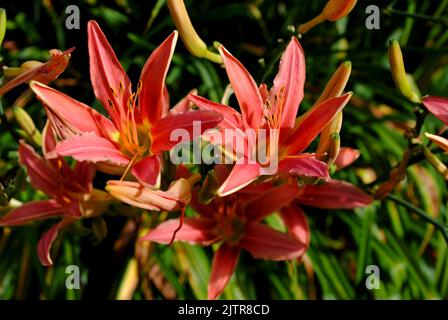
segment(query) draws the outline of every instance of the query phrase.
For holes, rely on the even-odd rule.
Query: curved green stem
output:
[[[394,195],[390,194],[386,197],[386,198],[399,204],[414,212],[415,213],[427,222],[434,225],[442,234],[447,244],[448,244],[448,226],[439,221],[428,214],[423,210],[400,198]]]

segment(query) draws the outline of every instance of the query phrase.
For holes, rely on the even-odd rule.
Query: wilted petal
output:
[[[187,242],[187,243],[199,245],[207,245],[217,238],[211,232],[214,222],[195,218],[184,218],[181,228],[176,233],[175,241]],[[171,219],[162,223],[139,240],[146,241],[144,240],[156,242],[162,244],[169,244],[171,241],[174,233],[178,228],[180,224],[180,219]]]
[[[268,215],[277,211],[283,207],[287,206],[297,196],[298,188],[297,184],[284,184],[277,187],[271,188],[264,192],[258,194],[258,196],[251,198],[249,202],[245,206],[245,213],[247,220],[253,220],[257,221],[262,219]]]
[[[218,123],[222,121],[222,116],[216,112],[199,110],[201,111],[193,111],[183,114],[168,115],[168,116],[162,119],[158,120],[156,124],[151,129],[151,135],[152,139],[151,152],[154,154],[164,151],[168,151],[177,144],[180,142],[170,137],[177,129],[179,133],[188,133],[190,141],[199,137],[198,135],[202,134],[206,130],[215,127]],[[197,125],[199,130],[195,130],[194,125]]]
[[[238,260],[240,249],[238,246],[231,246],[225,243],[223,243],[220,247],[215,254],[212,262],[212,266],[210,279],[208,287],[208,299],[213,300],[217,298],[222,293],[229,281],[231,277],[235,270]]]
[[[0,219],[0,226],[12,226],[24,224],[30,222],[42,220],[49,218],[61,216],[64,213],[65,209],[59,205],[57,201],[52,199],[50,200],[35,201],[26,203],[19,207],[12,210]]]
[[[291,135],[286,142],[287,146],[287,151],[289,155],[294,155],[299,153],[306,149],[309,145],[317,136],[327,124],[331,121],[335,114],[343,109],[350,99],[353,94],[348,93],[339,97],[328,99],[314,107],[304,114],[302,119],[298,124]]]
[[[31,88],[46,107],[49,118],[53,126],[58,133],[65,130],[69,130],[75,133],[82,133],[93,132],[100,136],[108,137],[118,131],[117,130],[111,121],[92,108],[56,90],[37,82],[32,82],[30,85]],[[70,128],[64,128],[60,126],[66,126]],[[63,135],[64,139],[67,135]]]
[[[37,67],[31,69],[22,73],[16,77],[6,83],[4,86],[0,87],[0,96],[2,96],[20,84],[27,83],[33,80],[41,82],[46,84],[56,79],[66,68],[69,62],[71,52],[73,52],[74,48],[61,52],[58,50],[51,50],[50,53],[52,52],[56,53],[51,56],[48,62],[44,63]]]
[[[158,186],[160,183],[160,174],[161,166],[160,159],[158,155],[149,156],[144,158],[138,162],[132,167],[131,172],[138,181],[145,185],[150,186]]]
[[[229,79],[239,103],[242,115],[251,128],[258,129],[260,126],[262,118],[262,114],[263,102],[258,88],[253,78],[241,63],[222,46],[220,46],[219,50],[224,62]]]
[[[344,147],[340,149],[338,156],[335,161],[334,163],[339,171],[346,167],[350,165],[358,159],[360,155],[360,151],[358,150],[346,147]]]
[[[260,176],[260,164],[235,164],[230,174],[218,190],[217,194],[221,197],[228,195],[237,191],[243,188]]]
[[[423,104],[429,111],[446,124],[448,125],[448,100],[447,98],[439,97],[430,97],[432,96],[423,98]]]
[[[123,166],[129,163],[129,159],[124,156],[117,147],[117,146],[108,140],[98,136],[94,133],[86,133],[86,134],[75,136],[73,138],[59,142],[53,152],[49,153],[48,157],[52,158],[56,156],[71,156],[79,161],[102,162],[109,162],[119,166]]]
[[[31,183],[34,187],[40,190],[49,195],[55,195],[58,191],[58,184],[59,176],[57,171],[46,161],[36,153],[32,147],[21,141],[19,148],[19,162],[27,168],[27,172]]]
[[[153,211],[162,211],[160,210],[175,211],[181,209],[184,204],[182,197],[182,194],[178,194],[173,192],[167,191],[155,190],[144,186],[137,182],[119,181],[108,181],[106,189],[112,196],[130,205]]]
[[[297,198],[299,203],[305,205],[325,209],[350,209],[367,206],[373,201],[372,198],[359,188],[349,183],[343,181],[333,180],[321,185],[306,185],[300,190]]]
[[[446,151],[448,151],[448,140],[442,137],[437,135],[433,135],[428,133],[425,133],[425,136],[430,140]]]
[[[310,232],[308,224],[306,218],[305,214],[303,211],[298,205],[294,203],[281,209],[280,213],[282,219],[285,224],[289,234],[296,239],[303,243],[308,248],[310,241]]]
[[[139,102],[142,113],[142,117],[153,124],[157,124],[157,122],[162,116],[162,115],[167,113],[167,107],[164,103],[165,80],[176,44],[178,36],[177,31],[174,31],[159,47],[155,49],[145,64],[140,79],[142,87],[140,93]]]
[[[114,121],[115,125],[119,123],[120,116],[110,107],[110,101],[122,115],[126,115],[127,103],[131,93],[131,83],[103,32],[95,21],[89,21],[88,26],[88,44],[89,54],[90,74],[91,80],[95,95],[102,104]]]
[[[315,177],[322,178],[328,181],[330,178],[327,164],[312,157],[304,154],[303,156],[293,157],[283,159],[279,163],[278,171],[282,173],[286,173],[292,175],[306,177]]]
[[[305,244],[300,241],[260,223],[252,222],[247,222],[245,230],[245,236],[240,241],[240,246],[248,251],[256,258],[272,260],[287,260],[297,258],[303,255],[306,250]]]
[[[283,90],[283,106],[281,123],[281,127],[293,128],[300,103],[303,100],[306,71],[305,59],[302,47],[296,37],[293,37],[282,56],[279,67],[279,71],[274,81],[274,87],[272,92],[277,93],[281,90]]]

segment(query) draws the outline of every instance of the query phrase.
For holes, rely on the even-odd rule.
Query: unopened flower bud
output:
[[[319,98],[315,104],[318,104],[330,98],[336,97],[340,96],[343,92],[346,86],[352,71],[352,65],[350,61],[346,61],[342,63],[334,73],[328,82],[324,90]]]
[[[448,169],[446,165],[442,163],[442,161],[433,154],[428,148],[424,147],[423,150],[425,157],[437,172],[445,178],[445,180],[448,180]]]
[[[352,70],[352,66],[350,61],[346,61],[338,68],[329,81],[326,86],[324,90],[319,98],[316,102],[316,105],[322,102],[327,99],[336,97],[340,96],[343,92],[346,86]],[[343,119],[342,112],[338,112],[328,124],[324,128],[321,133],[319,144],[317,150],[317,155],[323,155],[329,152],[330,139],[332,134],[337,133],[339,134],[342,126],[342,121]]]
[[[414,91],[406,73],[403,58],[402,52],[399,44],[397,40],[392,40],[389,44],[389,59],[391,70],[392,75],[397,88],[404,96],[412,102],[417,103],[421,103],[421,97]]]
[[[347,16],[353,9],[356,4],[357,0],[329,0],[321,13],[317,16],[311,20],[299,26],[299,33],[305,33],[315,26],[326,20],[331,21],[336,21],[341,19]]]
[[[6,10],[2,8],[0,8],[0,45],[2,44],[6,31]]]
[[[213,62],[218,63],[222,63],[222,60],[219,54],[214,53],[208,50],[207,46],[203,40],[199,36],[193,26],[190,19],[183,0],[168,0],[167,2],[170,13],[175,24],[178,30],[182,40],[185,45],[189,51],[193,55],[201,58],[205,58]]]
[[[330,21],[336,21],[345,17],[351,12],[356,4],[357,0],[329,0],[323,10],[323,13],[326,19]]]
[[[331,136],[330,142],[328,150],[328,153],[326,161],[329,166],[331,166],[337,158],[339,154],[340,148],[340,137],[339,133],[334,132]]]
[[[37,146],[41,146],[42,140],[42,136],[40,132],[36,127],[31,117],[24,109],[20,107],[14,106],[13,108],[13,112],[16,120],[22,130],[21,132],[23,138]]]

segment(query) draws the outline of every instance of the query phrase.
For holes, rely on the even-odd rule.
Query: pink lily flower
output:
[[[37,250],[39,259],[44,266],[52,266],[52,261],[50,254],[51,246],[63,228],[81,218],[88,218],[100,215],[106,210],[111,199],[107,193],[93,188],[93,179],[95,175],[95,169],[93,165],[85,162],[77,162],[73,169],[61,158],[46,160],[37,154],[32,147],[21,141],[19,148],[19,161],[21,165],[25,166],[32,186],[48,195],[51,199],[46,200],[32,201],[12,210],[0,219],[0,226],[15,226],[51,218],[61,218],[60,222],[53,225],[39,240]],[[56,146],[55,136],[48,122],[44,130],[43,152],[45,157]]]
[[[296,121],[296,117],[299,105],[304,95],[305,73],[305,60],[303,51],[297,39],[293,37],[285,51],[280,62],[279,71],[274,81],[273,87],[269,91],[264,83],[258,88],[253,78],[240,62],[221,46],[219,50],[225,65],[227,74],[234,91],[240,107],[241,114],[228,106],[210,101],[204,98],[194,95],[189,95],[190,100],[201,109],[219,112],[223,115],[224,121],[218,126],[222,130],[231,129],[238,133],[244,141],[245,150],[233,150],[238,154],[245,154],[237,160],[230,175],[217,192],[219,196],[226,196],[246,186],[263,174],[267,163],[254,162],[250,163],[247,159],[254,159],[257,153],[256,144],[247,142],[254,137],[246,133],[248,128],[257,133],[261,129],[267,129],[269,138],[265,141],[269,141],[267,149],[268,161],[274,157],[278,157],[278,173],[283,173],[309,177],[317,177],[329,180],[328,165],[316,159],[315,155],[302,153],[340,110],[348,103],[351,93],[326,100],[312,108]],[[218,144],[226,145],[228,142],[221,140]]]
[[[291,217],[288,221],[288,226],[294,236],[277,231],[261,223],[264,218],[286,206],[296,197],[299,188],[294,184],[285,184],[278,186],[268,183],[256,185],[251,185],[229,196],[221,198],[217,197],[208,205],[199,203],[197,190],[193,191],[191,206],[200,216],[196,218],[184,218],[182,229],[178,230],[180,219],[172,219],[164,222],[144,236],[141,240],[148,240],[163,244],[170,244],[174,234],[177,230],[175,241],[206,246],[219,242],[221,244],[213,259],[211,276],[208,288],[208,299],[215,299],[220,295],[226,286],[236,267],[241,249],[247,250],[255,258],[279,261],[299,258],[304,254],[308,246],[309,239],[307,223],[298,207],[288,207],[284,214]],[[214,168],[218,174],[218,178],[221,182],[226,173],[221,165]]]
[[[32,89],[43,103],[52,124],[59,137],[63,139],[49,156],[71,156],[77,160],[97,163],[100,170],[110,173],[127,175],[128,170],[143,184],[153,186],[159,185],[162,152],[170,150],[178,142],[170,140],[170,134],[175,129],[181,128],[187,130],[192,138],[193,122],[200,120],[202,131],[213,127],[221,121],[222,117],[218,113],[207,111],[198,111],[169,114],[169,102],[167,90],[164,83],[177,40],[178,35],[175,30],[151,55],[144,66],[136,93],[131,93],[131,83],[103,33],[96,22],[90,21],[88,25],[88,36],[91,80],[95,94],[111,118],[106,118],[93,109],[55,90],[36,82],[31,84]]]

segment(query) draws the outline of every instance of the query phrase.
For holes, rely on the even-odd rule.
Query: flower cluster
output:
[[[56,217],[60,219],[41,238],[38,245],[38,256],[43,265],[52,266],[51,247],[61,230],[80,219],[97,217],[106,213],[108,208],[119,201],[150,211],[181,212],[180,218],[164,221],[140,240],[168,244],[178,241],[204,246],[220,244],[213,259],[208,296],[213,300],[222,293],[235,269],[241,250],[247,250],[254,258],[276,260],[301,259],[307,250],[311,237],[303,207],[310,206],[325,209],[349,209],[370,205],[372,198],[353,184],[331,179],[330,168],[334,163],[338,170],[350,164],[360,155],[357,150],[340,147],[339,133],[342,123],[342,111],[353,94],[344,92],[351,69],[350,63],[345,63],[336,71],[318,101],[297,119],[298,108],[304,96],[305,75],[305,55],[296,37],[292,37],[281,58],[278,72],[269,90],[267,84],[257,84],[241,62],[220,44],[218,54],[202,53],[190,46],[197,55],[212,56],[215,61],[223,63],[239,107],[239,111],[223,103],[213,102],[193,92],[171,109],[165,81],[178,37],[176,30],[152,52],[144,66],[138,83],[133,86],[101,29],[94,20],[88,23],[88,47],[91,83],[95,95],[106,111],[107,116],[47,85],[66,69],[72,49],[65,52],[53,51],[49,62],[25,65],[10,73],[14,78],[0,88],[1,96],[22,83],[27,83],[43,105],[48,119],[41,141],[34,139],[35,145],[42,145],[42,156],[23,140],[19,145],[19,162],[26,168],[30,184],[51,199],[19,204],[0,219],[0,226],[9,227]],[[186,163],[175,166],[167,156],[179,144],[172,136],[173,130],[188,131],[192,140],[200,139],[204,145],[212,145],[225,149],[230,142],[224,132],[231,129],[238,139],[227,154],[233,161],[229,164],[217,164],[203,176],[204,171]],[[446,101],[428,98],[423,103],[443,120],[448,120]],[[326,19],[335,20],[345,15],[352,9],[355,2],[335,12],[338,1],[331,1],[324,11]],[[286,233],[273,229],[263,220],[274,212],[279,214],[286,228]],[[109,177],[104,190],[94,188],[96,171],[101,171]],[[315,153],[309,148],[320,134],[320,141]],[[446,148],[448,144],[443,138],[429,137]],[[176,6],[175,1],[170,1],[171,12],[184,12]],[[194,216],[184,217],[188,204],[194,210]],[[252,143],[260,137],[263,131],[266,144]],[[200,132],[194,130],[194,123],[200,123]],[[188,34],[189,23],[180,30]],[[266,170],[275,161],[275,171]],[[24,122],[30,121],[20,110]]]

